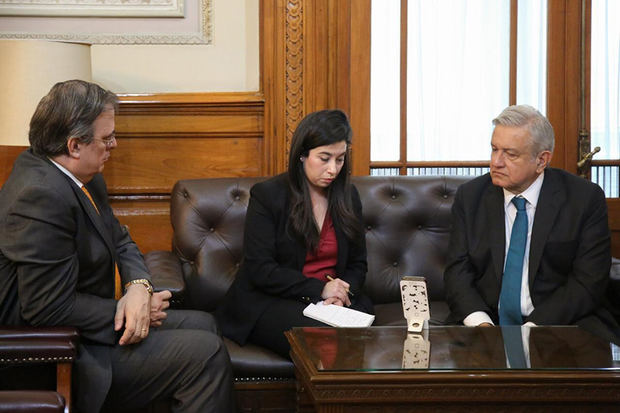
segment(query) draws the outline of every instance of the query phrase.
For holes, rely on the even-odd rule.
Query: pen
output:
[[[326,275],[326,278],[331,281],[334,281],[334,278],[332,276],[328,275]],[[346,290],[349,295],[354,296],[354,294],[347,288]]]

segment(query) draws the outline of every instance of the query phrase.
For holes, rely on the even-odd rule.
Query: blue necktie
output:
[[[510,368],[519,369],[527,368],[527,363],[524,350],[522,331],[520,326],[502,326],[501,329],[504,343],[504,347]]]
[[[499,312],[500,325],[521,325],[523,321],[520,302],[521,292],[521,281],[522,277],[524,256],[527,238],[528,224],[525,206],[526,200],[522,198],[513,197],[512,201],[517,209],[516,217],[513,225],[502,282],[500,297]]]

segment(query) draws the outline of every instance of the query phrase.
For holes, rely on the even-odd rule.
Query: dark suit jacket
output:
[[[218,309],[217,316],[224,335],[243,345],[262,312],[277,298],[288,298],[308,303],[319,301],[321,293],[325,284],[318,279],[305,277],[301,271],[304,265],[307,252],[306,247],[290,236],[285,229],[289,214],[289,193],[287,175],[282,174],[253,186],[245,223],[243,263],[232,285]],[[350,289],[356,297],[362,297],[361,291],[367,270],[365,239],[363,234],[356,242],[350,242],[341,230],[337,218],[332,216],[338,244],[338,259],[336,272],[338,277],[350,284]],[[362,207],[357,190],[353,187],[352,196],[353,207],[362,225]],[[367,312],[373,308],[365,308]]]
[[[529,289],[535,310],[525,319],[539,325],[571,325],[593,316],[603,319],[609,326],[616,323],[602,304],[609,278],[610,262],[610,237],[604,193],[597,185],[562,170],[547,167],[534,218],[529,259]],[[504,197],[501,188],[493,185],[489,173],[462,185],[458,190],[452,210],[452,233],[447,267],[444,274],[447,301],[451,309],[453,322],[458,322],[474,311],[483,311],[490,315],[494,322],[498,323],[498,303],[503,271],[505,248]]]
[[[139,250],[124,227],[117,222],[108,203],[105,183],[101,175],[96,175],[87,186],[101,214],[97,213],[86,196],[76,184],[46,158],[37,156],[28,150],[18,157],[8,180],[0,191],[0,301],[0,324],[44,326],[62,325],[78,327],[81,338],[76,380],[80,387],[80,395],[89,399],[89,410],[95,411],[105,398],[111,381],[111,367],[107,358],[108,349],[119,340],[112,326],[116,307],[114,297],[114,262],[118,263],[123,283],[139,278],[150,278]]]

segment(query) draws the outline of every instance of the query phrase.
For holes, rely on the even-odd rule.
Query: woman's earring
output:
[[[305,157],[304,156],[300,156],[300,158],[299,158],[301,162],[304,162],[305,161]]]

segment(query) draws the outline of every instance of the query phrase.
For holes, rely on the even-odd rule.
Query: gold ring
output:
[[[145,328],[142,329],[143,333],[144,332],[148,330]]]

